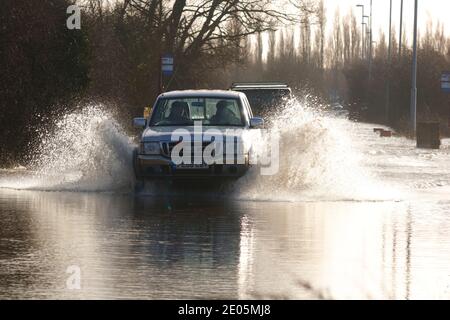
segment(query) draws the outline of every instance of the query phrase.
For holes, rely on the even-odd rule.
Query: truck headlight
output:
[[[141,153],[147,155],[159,155],[160,153],[160,146],[159,142],[146,142],[141,144]]]

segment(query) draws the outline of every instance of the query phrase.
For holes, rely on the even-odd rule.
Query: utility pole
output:
[[[390,7],[389,28],[389,40],[388,59],[387,74],[386,95],[386,106],[385,111],[386,123],[389,124],[390,106],[390,81],[391,73],[392,45],[392,0],[390,0]]]
[[[372,4],[372,0],[370,0],[370,31],[369,56],[369,85],[370,87],[370,82],[372,78],[372,59],[373,55],[372,51],[373,45],[373,28],[372,30],[373,25]]]
[[[417,108],[417,40],[418,18],[418,0],[415,0],[414,24],[413,52],[412,75],[411,103],[410,113],[411,117],[411,127],[414,133],[416,132]]]
[[[400,28],[399,39],[399,59],[401,58],[402,52],[402,42],[403,24],[403,0],[401,0],[400,17],[400,25],[399,30]]]

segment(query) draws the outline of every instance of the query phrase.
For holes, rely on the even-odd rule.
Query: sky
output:
[[[450,36],[450,0],[419,0],[419,12],[418,16],[419,22],[419,30],[424,29],[430,17],[435,24],[439,20],[444,23],[446,34]],[[328,29],[332,28],[336,9],[339,8],[342,15],[347,14],[352,7],[359,18],[358,22],[361,22],[361,8],[356,7],[357,4],[365,5],[365,15],[369,15],[370,0],[324,0],[327,9],[328,21]],[[387,33],[389,29],[389,14],[390,0],[373,0],[373,19],[374,39],[375,41],[380,29]],[[412,40],[412,35],[414,16],[414,0],[404,0],[404,27],[407,33],[407,39]],[[400,18],[400,6],[401,0],[392,0],[393,6],[392,22],[398,33]]]

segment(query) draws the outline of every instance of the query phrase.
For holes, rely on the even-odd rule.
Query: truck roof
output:
[[[161,98],[175,99],[180,98],[195,98],[202,97],[232,99],[237,99],[241,97],[242,93],[233,91],[221,90],[181,90],[179,91],[173,91],[164,93],[159,96]]]

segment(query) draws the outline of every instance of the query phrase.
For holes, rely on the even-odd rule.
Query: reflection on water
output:
[[[240,202],[199,198],[159,198],[109,194],[57,193],[1,190],[0,198],[0,298],[210,298],[389,298],[404,299],[427,298],[449,298],[450,270],[450,243],[447,236],[450,229],[447,203],[340,202],[304,203]],[[80,266],[82,274],[81,291],[66,289],[67,268],[73,265]]]

